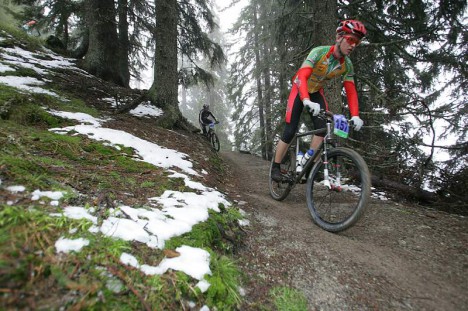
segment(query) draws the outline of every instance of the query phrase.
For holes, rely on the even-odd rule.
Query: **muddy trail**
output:
[[[269,290],[276,286],[286,285],[302,291],[307,299],[309,310],[468,310],[468,223],[466,218],[418,206],[401,205],[391,201],[372,199],[363,217],[354,227],[338,234],[326,232],[313,223],[306,206],[305,185],[297,185],[283,202],[278,202],[269,197],[268,182],[269,163],[256,156],[232,152],[225,152],[220,154],[228,164],[231,178],[226,184],[231,198],[239,200],[250,221],[247,231],[246,244],[237,256],[241,267],[247,275],[245,310],[257,310],[274,309],[268,297]]]

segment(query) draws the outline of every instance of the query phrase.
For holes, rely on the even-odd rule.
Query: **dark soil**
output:
[[[321,229],[313,223],[306,206],[305,185],[297,185],[286,199],[280,203],[269,196],[268,183],[269,163],[253,155],[229,152],[221,155],[229,163],[231,177],[226,185],[230,197],[239,201],[250,222],[245,248],[238,255],[238,260],[247,277],[245,286],[246,296],[245,310],[263,310],[272,306],[267,294],[273,286],[286,285],[302,291],[307,299],[310,310],[468,310],[468,223],[467,218],[417,206],[411,206],[373,199],[364,216],[353,228],[339,234],[332,234]]]

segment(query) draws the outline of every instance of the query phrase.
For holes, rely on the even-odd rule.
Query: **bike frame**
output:
[[[323,141],[316,151],[312,157],[308,159],[301,172],[295,176],[292,180],[292,184],[300,183],[301,179],[307,174],[309,174],[311,170],[316,163],[315,161],[319,156],[323,156],[323,160],[327,170],[328,168],[328,159],[327,155],[328,153],[329,145],[336,146],[336,142],[333,141],[333,134],[332,123],[331,119],[334,115],[330,112],[324,112],[327,117],[327,121],[326,128],[317,130],[314,130],[302,133],[298,133],[294,136],[293,141],[295,141],[296,147],[296,151],[294,155],[294,163],[296,163],[296,158],[299,151],[299,139],[302,137],[309,136],[322,133],[326,133]]]
[[[208,126],[207,137],[210,138],[211,138],[212,134],[213,132],[214,134],[214,123],[210,123]]]
[[[281,180],[277,181],[273,180],[271,170],[269,184],[271,197],[278,201],[284,200],[297,183],[304,183],[305,176],[307,178],[306,195],[308,208],[315,223],[321,228],[331,232],[340,232],[354,225],[361,216],[369,201],[371,190],[370,174],[364,159],[355,151],[349,148],[338,146],[338,137],[347,138],[349,128],[348,124],[343,123],[344,118],[340,115],[336,117],[330,112],[321,111],[318,116],[326,121],[326,126],[321,129],[295,134],[282,163]],[[297,157],[300,147],[300,138],[318,134],[324,134],[323,141],[312,156],[304,163],[302,171],[298,173],[296,165]],[[352,181],[359,189],[356,197],[350,197],[347,190],[348,179],[354,179],[353,174],[355,170],[357,174],[356,181]],[[270,168],[273,169],[274,161],[272,159]],[[316,188],[316,183],[321,183]]]

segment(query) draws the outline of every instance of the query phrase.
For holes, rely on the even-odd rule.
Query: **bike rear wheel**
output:
[[[211,135],[210,139],[211,143],[213,149],[218,152],[220,149],[220,143],[218,137],[216,133],[212,132]]]
[[[283,176],[283,179],[279,182],[272,180],[271,176],[271,172],[274,161],[274,158],[272,159],[270,167],[269,180],[269,184],[270,194],[273,199],[280,201],[284,200],[286,198],[293,187],[293,179],[295,176],[296,171],[295,154],[295,149],[290,147],[283,160],[280,165],[280,169]]]
[[[324,181],[325,171],[324,172],[325,165],[322,159],[314,166],[308,178],[306,190],[307,204],[308,208],[315,223],[322,228],[331,232],[339,232],[347,229],[355,224],[362,215],[368,203],[371,192],[371,187],[370,174],[367,165],[362,157],[356,152],[347,148],[337,148],[331,150],[328,154],[328,173],[330,186],[326,186]]]

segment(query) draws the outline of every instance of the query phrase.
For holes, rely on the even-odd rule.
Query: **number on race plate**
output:
[[[349,127],[348,122],[344,115],[334,115],[334,134],[338,136],[343,138],[347,138],[349,133]]]

